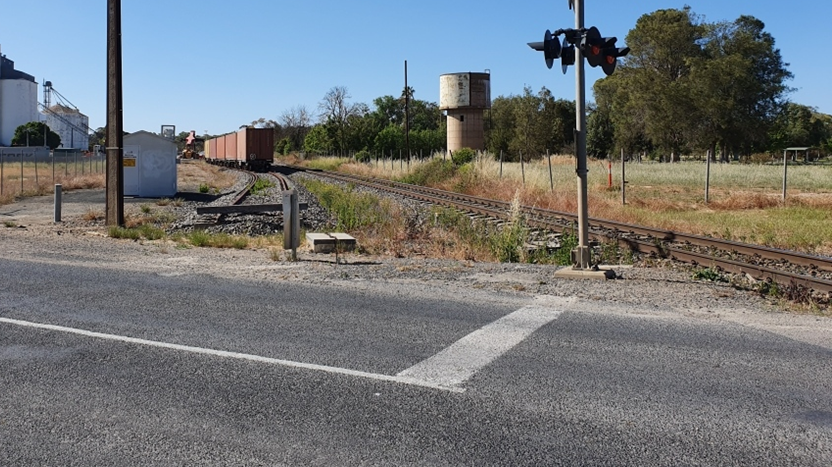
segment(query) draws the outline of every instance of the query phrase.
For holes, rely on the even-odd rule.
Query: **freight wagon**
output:
[[[231,133],[209,140],[206,145],[210,149],[206,150],[206,160],[213,164],[263,172],[273,163],[274,155],[274,130],[269,128],[244,128],[235,133]]]

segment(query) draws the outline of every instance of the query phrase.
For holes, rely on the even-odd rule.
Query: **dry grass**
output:
[[[56,164],[54,170],[55,175],[53,179],[53,169],[51,163],[23,163],[22,170],[19,163],[7,162],[3,164],[2,177],[2,193],[0,193],[0,205],[13,203],[18,198],[47,195],[54,192],[54,184],[61,184],[64,191],[83,189],[98,189],[106,187],[105,165],[101,163],[91,165],[93,172],[90,172],[90,164],[86,160],[75,164]],[[236,176],[223,168],[211,165],[200,160],[177,165],[177,183],[180,191],[197,191],[200,185],[205,184],[217,192],[231,187],[236,181]],[[178,204],[175,199],[172,204]],[[162,201],[160,205],[167,203]]]
[[[705,203],[705,162],[690,162],[669,164],[649,163],[626,163],[626,206],[621,203],[621,162],[612,163],[612,186],[610,186],[607,162],[589,160],[588,191],[590,216],[692,233],[804,251],[832,256],[832,167],[827,165],[789,166],[787,201],[782,200],[782,165],[712,164],[710,172],[709,203]],[[468,171],[438,183],[437,188],[464,192],[473,195],[510,201],[518,190],[523,204],[572,213],[577,212],[577,179],[575,175],[575,158],[568,156],[552,156],[552,177],[550,181],[548,160],[544,159],[524,164],[504,163],[501,171],[499,162],[487,157],[479,157]],[[412,173],[426,161],[417,162],[382,166],[373,160],[369,165],[340,160],[340,170],[373,177],[399,178]]]
[[[221,191],[230,187],[236,182],[236,175],[224,168],[208,164],[203,160],[196,160],[185,163],[178,164],[177,177],[178,190],[183,191],[198,191],[200,186],[206,185],[215,191]]]

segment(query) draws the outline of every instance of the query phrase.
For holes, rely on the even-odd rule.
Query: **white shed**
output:
[[[124,179],[124,195],[153,198],[160,197],[173,197],[177,192],[177,148],[174,142],[153,133],[145,131],[138,131],[124,137],[123,175]]]

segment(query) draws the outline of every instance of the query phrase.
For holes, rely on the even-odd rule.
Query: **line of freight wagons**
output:
[[[213,164],[261,172],[265,172],[274,161],[274,130],[270,128],[244,128],[235,133],[231,133],[206,141],[204,151],[206,160]]]

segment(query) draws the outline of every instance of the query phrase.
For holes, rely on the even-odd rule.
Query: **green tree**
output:
[[[18,126],[15,130],[11,143],[12,146],[48,146],[51,150],[59,147],[61,143],[61,139],[59,135],[51,130],[46,123],[34,121]],[[46,141],[44,141],[44,135],[46,135]]]
[[[592,106],[589,109],[587,121],[587,153],[590,157],[599,158],[604,158],[613,153],[615,148],[614,135],[614,128],[611,115],[608,107],[599,108]]]
[[[362,110],[366,109],[366,106],[361,107],[348,101],[351,97],[346,87],[338,86],[330,89],[319,104],[319,110],[321,113],[321,122],[326,125],[334,149],[340,151],[346,151],[351,149],[348,144],[350,139],[349,130],[350,122],[354,122],[354,117],[360,114]]]
[[[99,127],[93,131],[89,138],[89,150],[93,151],[95,144],[101,147],[103,151],[106,146],[106,129],[103,127]]]
[[[403,150],[405,145],[405,141],[404,133],[401,126],[391,123],[382,130],[376,135],[373,147],[375,151],[386,155],[392,152],[397,158],[398,151]]]
[[[328,133],[324,125],[320,124],[312,127],[312,128],[307,134],[304,141],[304,151],[311,153],[323,153],[333,151],[333,145]]]
[[[773,127],[785,104],[785,96],[790,90],[784,83],[793,76],[787,69],[771,35],[764,31],[764,23],[750,16],[742,16],[733,22],[709,25],[703,46],[704,56],[692,62],[692,79],[694,83],[701,127],[708,134],[698,139],[713,150],[718,143],[722,146],[723,159],[730,152],[741,151],[746,153],[765,149]]]
[[[655,148],[674,159],[678,155],[697,149],[722,147],[723,156],[730,151],[750,151],[765,148],[771,128],[789,90],[784,84],[791,76],[774,45],[774,39],[764,31],[764,24],[753,17],[743,16],[731,23],[707,24],[686,7],[682,10],[666,9],[643,15],[627,36],[626,41],[631,50],[614,75],[598,81],[594,86],[597,110],[611,117],[615,145],[630,150]]]

